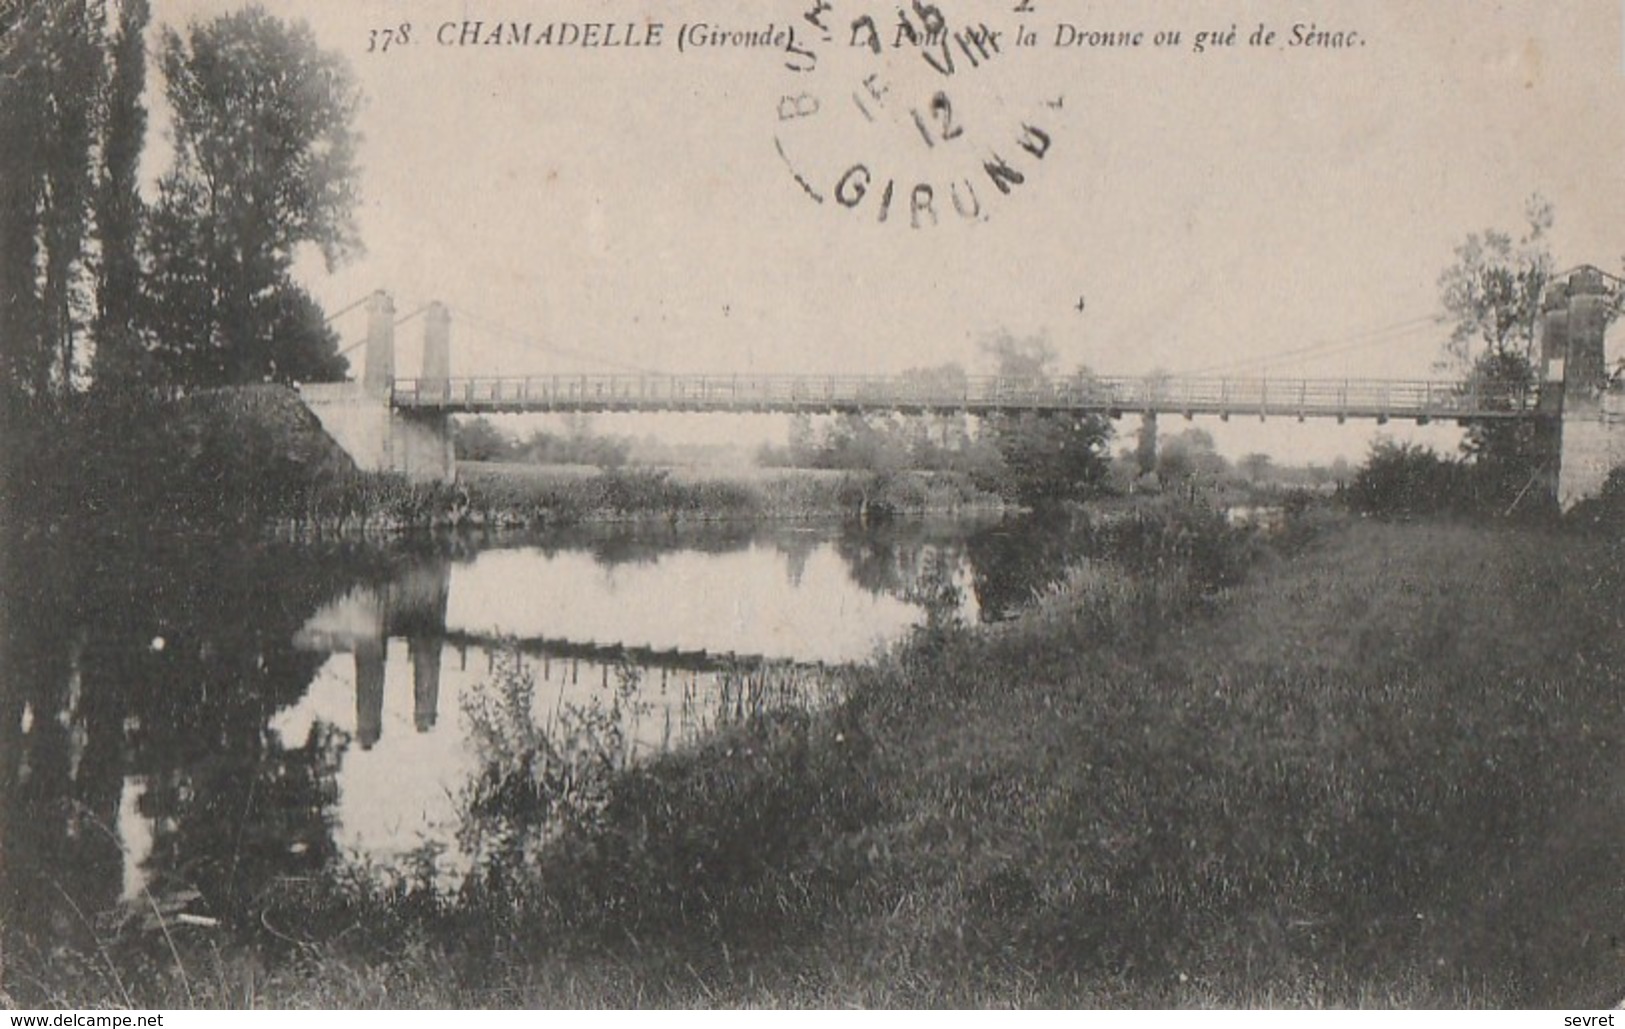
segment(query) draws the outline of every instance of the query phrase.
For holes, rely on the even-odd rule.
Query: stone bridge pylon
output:
[[[299,389],[303,401],[320,422],[324,429],[363,471],[394,472],[418,482],[452,482],[456,475],[450,417],[446,412],[397,409],[391,401],[395,373],[395,329],[397,322],[393,300],[380,289],[367,301],[368,329],[361,381],[301,385]],[[443,303],[433,302],[425,310],[421,377],[427,382],[447,383],[450,377],[450,313]]]
[[[1582,500],[1599,495],[1610,471],[1625,465],[1625,383],[1617,373],[1625,356],[1625,322],[1615,321],[1614,300],[1601,273],[1589,267],[1572,273],[1566,281],[1549,285],[1544,301],[1540,327],[1538,373],[1541,380],[1538,431],[1545,433],[1558,460],[1548,462],[1546,489],[1554,492],[1561,508],[1567,510]]]

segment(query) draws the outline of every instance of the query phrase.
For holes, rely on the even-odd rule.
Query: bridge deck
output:
[[[883,411],[986,413],[1044,411],[1111,415],[1145,412],[1198,415],[1357,419],[1469,420],[1532,417],[1537,399],[1533,391],[1487,391],[1455,381],[1331,379],[1274,379],[1099,377],[1042,380],[976,376],[950,384],[903,376],[557,375],[552,376],[455,378],[448,380],[396,379],[391,402],[398,408],[457,413],[512,412],[737,412],[818,413]]]

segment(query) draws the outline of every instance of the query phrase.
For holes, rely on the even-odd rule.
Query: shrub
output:
[[[1429,447],[1380,439],[1373,445],[1365,463],[1357,472],[1345,493],[1351,509],[1362,513],[1393,516],[1407,516],[1466,511],[1472,505],[1468,466],[1462,461],[1443,458]]]

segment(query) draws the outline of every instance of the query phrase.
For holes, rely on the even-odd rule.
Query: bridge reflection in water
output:
[[[426,839],[454,840],[460,813],[457,792],[511,741],[490,739],[488,719],[495,712],[505,733],[555,732],[591,723],[623,762],[701,739],[718,727],[765,710],[817,704],[835,680],[831,666],[866,656],[922,620],[920,580],[940,570],[955,578],[961,615],[974,621],[980,613],[959,527],[949,538],[908,543],[829,530],[788,530],[692,546],[591,550],[580,547],[497,547],[463,560],[425,555],[397,565],[393,576],[354,585],[314,610],[293,635],[293,647],[320,660],[307,694],[275,714],[269,727],[282,740],[302,740],[325,724],[352,741],[339,773],[331,827],[340,849],[385,858],[402,856]],[[515,674],[527,681],[517,699],[508,692]]]
[[[695,709],[703,688],[717,686],[717,677],[765,667],[816,671],[825,668],[824,661],[641,643],[603,642],[558,637],[509,635],[449,627],[447,619],[453,563],[439,558],[408,568],[386,584],[357,586],[318,609],[293,638],[297,649],[320,654],[352,656],[355,697],[355,741],[364,750],[371,750],[383,736],[386,677],[390,640],[404,640],[412,683],[412,725],[419,734],[431,731],[440,719],[441,682],[447,647],[457,656],[456,673],[467,673],[470,649],[477,653],[487,677],[494,671],[499,652],[511,651],[545,682],[571,687],[607,689],[631,670],[648,677],[663,697],[675,682],[686,705],[662,712],[667,718],[658,744],[705,729]],[[681,725],[672,724],[672,716],[680,716]]]

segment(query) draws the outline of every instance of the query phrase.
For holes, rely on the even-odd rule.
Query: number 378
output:
[[[377,28],[369,30],[369,38],[366,52],[387,52],[393,45],[406,45],[410,42],[411,26],[410,22],[404,22],[395,27]]]

